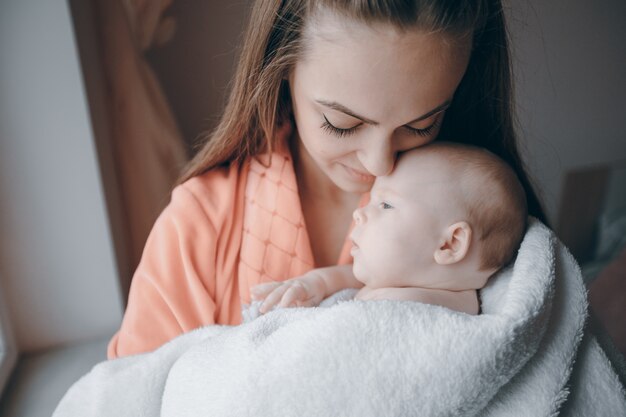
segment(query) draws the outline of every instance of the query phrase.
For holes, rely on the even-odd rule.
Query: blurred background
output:
[[[0,0],[0,355],[0,416],[48,416],[72,382],[106,357],[106,343],[119,326],[132,276],[151,225],[168,201],[171,185],[201,136],[216,125],[225,99],[250,1],[169,0]],[[526,162],[543,199],[550,223],[580,262],[589,290],[594,319],[617,349],[626,352],[626,117],[626,25],[626,1],[614,0],[593,3],[583,0],[504,0],[512,49],[520,143]]]

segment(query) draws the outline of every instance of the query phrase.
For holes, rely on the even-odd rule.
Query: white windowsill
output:
[[[50,417],[60,400],[72,384],[91,369],[95,364],[106,359],[106,348],[109,338],[107,338],[28,355],[21,356],[15,369],[9,380],[0,400],[0,417]]]

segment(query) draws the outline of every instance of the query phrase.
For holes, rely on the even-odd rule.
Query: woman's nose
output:
[[[374,138],[375,143],[370,146],[364,153],[362,163],[369,173],[375,176],[385,176],[391,173],[393,169],[396,157],[396,153],[391,144],[391,137],[382,139],[380,138]]]
[[[357,225],[358,224],[359,225],[364,223],[365,219],[366,219],[364,211],[362,208],[357,208],[353,213],[353,217]]]

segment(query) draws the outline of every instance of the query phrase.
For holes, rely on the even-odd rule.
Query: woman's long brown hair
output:
[[[231,87],[231,91],[223,114],[217,127],[204,138],[204,142],[184,170],[177,185],[218,165],[240,162],[247,157],[273,150],[276,129],[290,119],[291,107],[287,79],[293,67],[304,51],[305,42],[303,38],[304,26],[319,10],[329,10],[364,23],[379,22],[387,23],[404,30],[417,29],[455,34],[473,34],[473,49],[466,73],[455,94],[453,103],[447,111],[437,140],[463,142],[486,148],[502,158],[513,167],[526,191],[529,213],[546,223],[546,218],[518,151],[513,114],[511,69],[505,20],[500,0],[257,0],[254,4],[245,35],[239,63]]]

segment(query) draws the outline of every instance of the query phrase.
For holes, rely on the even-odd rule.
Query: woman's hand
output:
[[[304,307],[317,306],[326,297],[326,286],[324,280],[317,271],[312,271],[302,276],[282,282],[276,282],[257,285],[251,289],[251,295],[253,300],[264,300],[259,310],[262,315],[277,305],[280,307]]]

